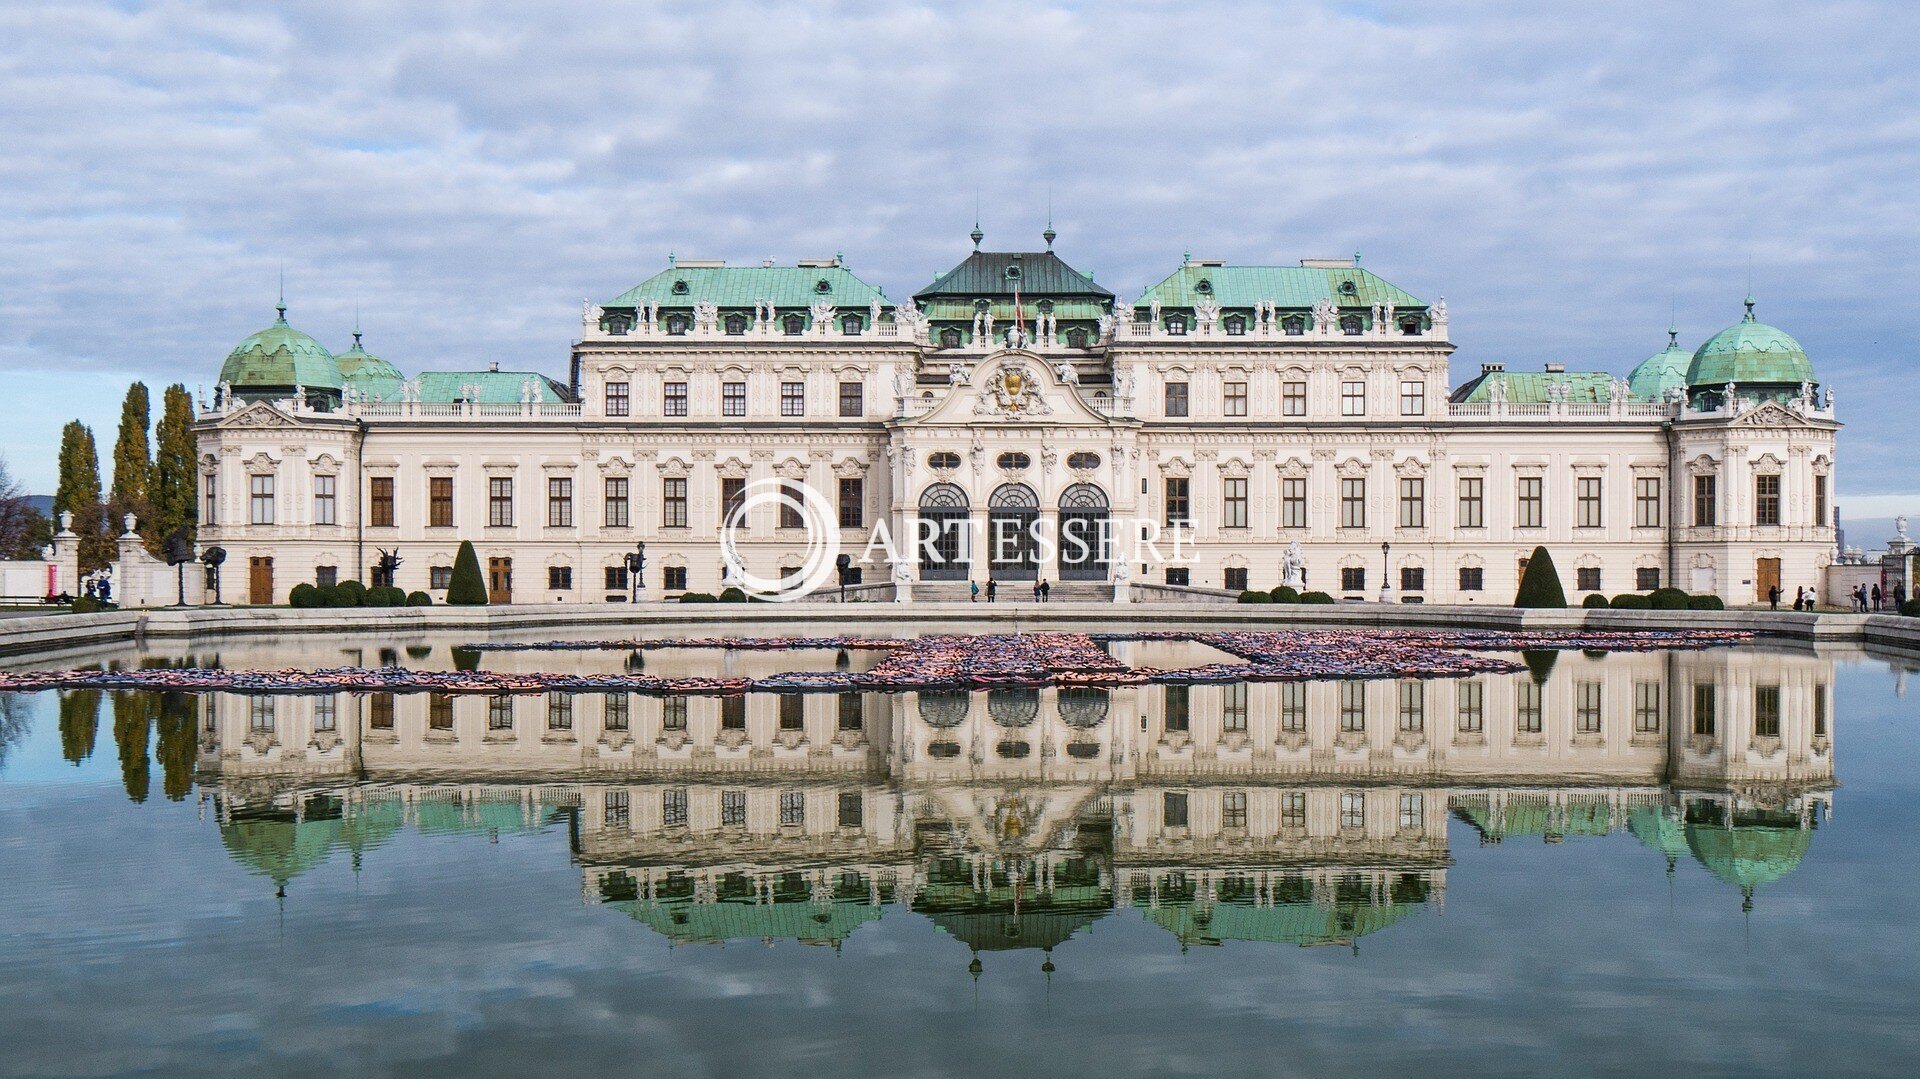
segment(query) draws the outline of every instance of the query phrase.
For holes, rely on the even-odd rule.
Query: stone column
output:
[[[47,550],[50,557],[46,559],[56,567],[51,587],[53,594],[65,593],[77,597],[80,593],[80,581],[78,537],[71,529],[73,513],[63,511],[58,516],[59,528]]]

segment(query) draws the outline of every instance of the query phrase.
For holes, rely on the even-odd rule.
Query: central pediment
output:
[[[956,357],[947,395],[927,413],[912,422],[916,425],[976,425],[984,422],[1041,425],[1109,425],[1113,420],[1090,407],[1081,395],[1070,360],[1052,364],[1046,357],[1024,349],[1006,349],[988,354],[967,367]]]

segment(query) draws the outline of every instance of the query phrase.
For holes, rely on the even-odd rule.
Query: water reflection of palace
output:
[[[587,901],[615,907],[677,943],[754,939],[834,943],[893,907],[925,915],[977,953],[1056,946],[1113,911],[1132,908],[1189,946],[1235,940],[1344,945],[1446,899],[1450,818],[1489,843],[1631,834],[1673,866],[1690,857],[1752,902],[1755,892],[1795,869],[1832,803],[1831,659],[1736,649],[1701,653],[1530,654],[1528,671],[1466,679],[900,694],[759,694],[726,699],[594,694],[497,697],[212,695],[200,700],[199,778],[233,856],[281,884],[341,852],[360,859],[398,829],[495,836],[565,823]],[[797,662],[779,654],[684,657],[737,671]]]

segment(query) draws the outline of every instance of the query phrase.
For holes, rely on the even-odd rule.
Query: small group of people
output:
[[[1049,602],[1051,586],[1047,579],[1042,578],[1035,581],[1032,587],[1033,599],[1038,603]],[[986,601],[990,603],[997,602],[998,590],[998,580],[989,577],[985,586]],[[981,585],[976,581],[969,581],[970,602],[979,602],[982,592]]]
[[[1814,593],[1802,585],[1796,589],[1796,594],[1792,604],[1792,609],[1796,611],[1813,611],[1816,606],[1816,599]],[[1777,610],[1784,592],[1779,585],[1773,585],[1768,591],[1768,600],[1772,609]]]
[[[1859,613],[1890,609],[1899,610],[1907,600],[1907,592],[1904,582],[1896,581],[1892,586],[1883,590],[1879,584],[1862,584],[1856,587],[1851,594],[1854,610]]]

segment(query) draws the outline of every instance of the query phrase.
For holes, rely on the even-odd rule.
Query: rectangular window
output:
[[[1340,503],[1341,509],[1340,528],[1366,528],[1366,480],[1362,477],[1349,477],[1340,479]]]
[[[1602,502],[1602,479],[1598,477],[1583,477],[1576,478],[1576,528],[1599,528],[1603,526]]]
[[[509,695],[494,695],[489,698],[488,707],[488,731],[511,731],[514,727],[514,698]]]
[[[1813,735],[1817,738],[1824,738],[1827,734],[1827,686],[1823,683],[1816,683],[1813,688],[1812,700],[1813,708]]]
[[[376,730],[392,730],[394,726],[395,707],[393,693],[375,693],[368,698],[369,728]]]
[[[1700,527],[1709,527],[1717,524],[1717,477],[1712,475],[1696,475],[1693,481],[1693,525]]]
[[[804,729],[805,696],[797,693],[786,693],[777,695],[778,705],[778,729],[782,731],[800,731]]]
[[[1307,524],[1307,482],[1305,478],[1282,478],[1281,483],[1281,527],[1286,528],[1305,528]]]
[[[630,518],[629,479],[624,477],[607,477],[604,482],[604,507],[605,523],[607,527],[624,528],[629,526]]]
[[[1190,413],[1189,383],[1183,382],[1169,382],[1164,385],[1165,399],[1165,415],[1170,418],[1181,418],[1188,417]]]
[[[864,384],[859,382],[841,382],[839,386],[839,415],[843,418],[859,418],[864,416]]]
[[[688,571],[686,566],[668,566],[663,568],[663,588],[668,591],[685,591],[688,587]]]
[[[1362,381],[1343,381],[1341,385],[1341,405],[1342,415],[1348,417],[1364,416],[1366,412],[1366,383]]]
[[[630,583],[630,576],[628,570],[623,566],[609,566],[603,568],[604,590],[610,592],[628,590]]]
[[[1424,803],[1421,795],[1417,793],[1402,793],[1399,798],[1399,828],[1408,831],[1418,831],[1424,827]]]
[[[721,811],[720,824],[725,827],[738,827],[746,825],[746,794],[744,790],[722,790],[720,803]]]
[[[391,477],[371,477],[368,481],[369,503],[368,524],[373,527],[392,527],[395,523],[395,480]]]
[[[784,479],[779,485],[782,496],[778,504],[778,527],[782,529],[799,529],[805,527],[805,521],[801,508],[805,505],[802,491],[799,482]]]
[[[1280,684],[1280,729],[1285,732],[1300,733],[1306,731],[1307,707],[1307,684],[1299,682],[1289,682]]]
[[[662,792],[662,824],[668,826],[685,826],[688,822],[688,795],[684,789],[669,789]]]
[[[1233,528],[1248,528],[1248,479],[1244,477],[1225,477],[1223,481],[1224,516],[1222,522],[1222,527]]]
[[[451,583],[452,567],[448,566],[434,566],[429,569],[429,587],[436,590],[443,590],[449,588]]]
[[[1416,733],[1424,730],[1424,715],[1425,683],[1419,680],[1409,679],[1398,682],[1398,730],[1404,733]]]
[[[428,523],[430,527],[454,527],[454,482],[452,477],[429,477],[429,518]]]
[[[805,400],[803,382],[786,381],[780,384],[780,414],[784,417],[799,417],[805,414],[804,406]]]
[[[1190,728],[1190,687],[1182,685],[1168,685],[1163,688],[1163,708],[1166,730],[1171,733],[1187,732]]]
[[[1233,591],[1244,591],[1248,590],[1249,572],[1247,567],[1226,567],[1223,571],[1223,586],[1227,589]]]
[[[1602,590],[1602,572],[1600,567],[1576,567],[1576,589],[1584,591],[1596,592]]]
[[[316,475],[314,479],[314,515],[313,520],[315,525],[337,525],[336,477],[329,475]]]
[[[262,694],[249,697],[249,730],[256,732],[273,732],[276,727],[276,718],[277,700],[274,696]]]
[[[721,481],[721,511],[719,523],[723,524],[738,509],[744,505],[745,497],[745,478],[725,477]],[[739,530],[746,531],[749,524],[743,516],[738,525]]]
[[[1710,682],[1695,682],[1693,688],[1693,732],[1696,736],[1713,737],[1717,734],[1717,686]]]
[[[548,519],[547,523],[549,527],[571,527],[573,523],[573,479],[564,477],[550,477],[548,481]]]
[[[1657,734],[1661,729],[1661,684],[1656,682],[1641,681],[1635,683],[1635,707],[1634,732],[1642,734]]]
[[[329,694],[314,697],[313,724],[315,732],[331,732],[337,730],[337,701],[334,695]]]
[[[1602,729],[1603,685],[1600,681],[1580,681],[1576,683],[1575,718],[1575,733],[1580,734],[1600,734]]]
[[[1280,796],[1281,826],[1286,829],[1301,830],[1306,827],[1306,796],[1304,791],[1284,791]]]
[[[625,828],[630,824],[630,792],[624,791],[609,791],[605,793],[603,807],[603,820],[607,827]]]
[[[428,725],[430,730],[451,731],[454,726],[454,700],[451,694],[441,693],[429,693]]]
[[[685,478],[669,477],[662,480],[662,528],[688,528],[688,482]]]
[[[688,726],[689,706],[688,697],[666,697],[661,699],[661,726],[663,731],[674,732],[685,732]]]
[[[688,383],[684,381],[669,381],[664,383],[663,394],[663,417],[686,417],[689,413],[689,394]]]
[[[315,586],[332,586],[337,585],[339,579],[337,566],[331,565],[315,565]]]
[[[1459,587],[1461,591],[1479,591],[1484,590],[1484,571],[1482,567],[1459,567]]]
[[[563,732],[573,730],[573,695],[565,693],[551,692],[547,694],[547,726],[550,731]]]
[[[625,417],[630,415],[630,383],[622,381],[606,383],[605,401],[606,415],[610,417]]]
[[[1222,731],[1229,733],[1245,733],[1247,729],[1248,713],[1248,684],[1244,682],[1226,684],[1222,689]]]
[[[1241,381],[1224,382],[1223,395],[1223,415],[1230,417],[1248,417],[1248,383]]]
[[[722,415],[728,417],[743,417],[747,415],[747,386],[745,382],[730,381],[722,384]]]
[[[1523,528],[1539,528],[1544,526],[1544,478],[1536,476],[1522,476],[1517,479],[1517,508],[1515,526]]]
[[[1521,674],[1515,682],[1516,718],[1516,732],[1526,734],[1540,734],[1543,729],[1543,687],[1532,680],[1531,675]]]
[[[1459,479],[1458,496],[1459,506],[1457,526],[1464,528],[1485,528],[1484,507],[1484,478],[1479,476],[1464,476]]]
[[[838,694],[837,725],[839,731],[860,731],[864,728],[863,705],[862,694],[855,692]]]
[[[549,584],[548,589],[555,591],[563,591],[572,589],[571,567],[559,566],[548,567]]]
[[[1635,479],[1635,526],[1643,529],[1662,526],[1662,480],[1658,477],[1642,476]]]
[[[1425,520],[1424,477],[1402,477],[1399,482],[1399,528],[1425,528]]]
[[[864,801],[861,791],[841,791],[838,797],[838,806],[837,821],[838,827],[845,829],[857,829],[864,826]]]
[[[1184,477],[1167,477],[1165,481],[1165,524],[1169,527],[1191,525],[1190,506],[1190,481]]]
[[[1755,685],[1754,690],[1754,736],[1759,737],[1779,738],[1780,734],[1780,713],[1781,687],[1776,685]]]
[[[1407,417],[1424,416],[1426,411],[1426,385],[1423,381],[1403,380],[1400,385],[1401,415]]]
[[[1366,570],[1362,567],[1342,567],[1341,572],[1341,589],[1346,592],[1360,592],[1365,590]]]
[[[1248,811],[1248,797],[1245,791],[1228,791],[1221,794],[1221,818],[1223,828],[1243,830],[1247,827]]]
[[[1189,823],[1188,802],[1188,795],[1184,792],[1167,791],[1163,793],[1163,825],[1168,828],[1187,828]]]
[[[1424,592],[1424,567],[1402,567],[1400,571],[1400,587],[1403,592],[1415,593]]]
[[[1636,569],[1636,590],[1643,591],[1651,591],[1660,588],[1660,570],[1656,567],[1641,567]]]
[[[1345,829],[1363,829],[1365,825],[1365,795],[1361,792],[1343,792],[1339,799],[1340,828]]]
[[[489,479],[488,489],[489,501],[489,513],[488,522],[490,527],[511,527],[514,521],[513,508],[513,482],[512,478],[496,477]]]
[[[859,477],[845,477],[838,481],[838,512],[839,524],[842,528],[857,529],[863,528],[865,524],[864,480]]]
[[[1283,417],[1303,417],[1307,415],[1307,383],[1303,381],[1287,381],[1282,384],[1281,409]]]
[[[742,696],[730,696],[721,698],[721,729],[729,731],[742,731],[746,730],[747,708],[747,699]]]
[[[1339,731],[1351,733],[1364,732],[1366,728],[1366,683],[1357,681],[1341,681],[1339,685],[1340,708],[1339,713]]]
[[[1457,729],[1462,733],[1483,733],[1484,727],[1485,687],[1483,682],[1476,679],[1457,683],[1456,711],[1457,715]]]
[[[250,475],[250,523],[254,525],[273,525],[274,519],[275,475]]]
[[[805,803],[804,792],[793,790],[783,790],[779,796],[779,823],[783,826],[803,826],[805,822]]]
[[[1814,492],[1814,516],[1812,524],[1819,528],[1831,525],[1828,503],[1828,476],[1816,474],[1813,478]]]
[[[1185,567],[1170,567],[1166,569],[1166,583],[1170,585],[1186,586],[1190,584],[1190,570]]]
[[[1781,521],[1781,478],[1777,475],[1757,475],[1755,479],[1755,525],[1779,525]]]

